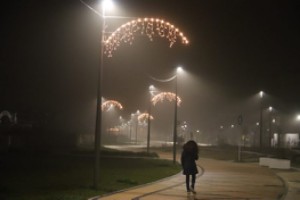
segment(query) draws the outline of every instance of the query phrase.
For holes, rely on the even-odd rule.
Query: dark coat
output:
[[[181,164],[183,169],[183,173],[184,175],[188,175],[197,174],[198,172],[198,171],[195,160],[199,159],[198,158],[198,152],[194,152],[185,150],[184,149],[181,155]]]

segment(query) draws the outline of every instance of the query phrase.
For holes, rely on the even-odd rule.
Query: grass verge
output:
[[[92,156],[81,156],[35,155],[1,155],[0,166],[0,200],[85,200],[90,197],[119,190],[154,181],[177,173],[181,170],[179,165],[173,165],[171,161],[155,159],[145,158],[117,157],[103,157],[100,161],[101,165],[100,174],[100,190],[95,190],[92,188],[94,160]]]

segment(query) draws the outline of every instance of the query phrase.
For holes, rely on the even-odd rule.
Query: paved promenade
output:
[[[266,167],[259,166],[258,163],[240,163],[201,158],[198,162],[199,169],[199,173],[197,177],[195,189],[197,194],[187,193],[185,189],[185,178],[181,173],[165,179],[152,183],[107,195],[106,196],[90,198],[93,200],[194,200],[198,199],[213,200],[222,200],[226,199],[243,200],[258,200],[263,199],[270,200],[274,200],[278,199],[283,200],[296,200],[300,199],[300,172],[296,170],[272,170]],[[161,157],[165,157],[168,155],[161,155]]]

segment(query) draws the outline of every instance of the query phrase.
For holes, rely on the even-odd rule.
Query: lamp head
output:
[[[179,73],[183,71],[182,67],[180,65],[178,68],[177,66],[176,73]]]
[[[113,0],[103,0],[102,3],[102,9],[105,10],[111,10],[114,6],[113,2],[111,1]]]
[[[259,91],[261,92],[259,93],[261,98],[263,97],[264,92],[263,91]]]

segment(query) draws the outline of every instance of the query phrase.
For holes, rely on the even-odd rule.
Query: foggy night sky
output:
[[[149,75],[161,78],[172,77],[176,66],[181,65],[193,78],[179,80],[179,96],[182,95],[183,105],[179,110],[180,120],[190,120],[194,127],[214,123],[218,115],[225,115],[237,102],[244,101],[262,90],[283,103],[284,107],[299,111],[300,105],[299,82],[300,78],[299,67],[300,54],[299,1],[245,0],[195,0],[185,1],[163,0],[114,0],[119,10],[117,15],[140,17],[159,17],[174,24],[186,35],[190,42],[187,47],[178,42],[171,48],[165,38],[156,38],[151,42],[145,37],[137,37],[132,46],[124,44],[115,52],[112,58],[105,57],[103,77],[103,97],[120,101],[125,108],[121,115],[125,117],[138,109],[144,112],[147,108],[148,85],[152,84],[169,91],[174,91],[174,84],[159,84],[150,79]],[[101,19],[78,0],[18,0],[1,3],[0,56],[1,73],[0,86],[0,109],[18,112],[48,113],[55,122],[61,125],[69,124],[69,127],[87,129],[93,129],[94,118],[97,81],[97,69],[99,65]],[[109,30],[126,22],[121,20],[107,21]],[[85,1],[93,6],[97,1]]]

